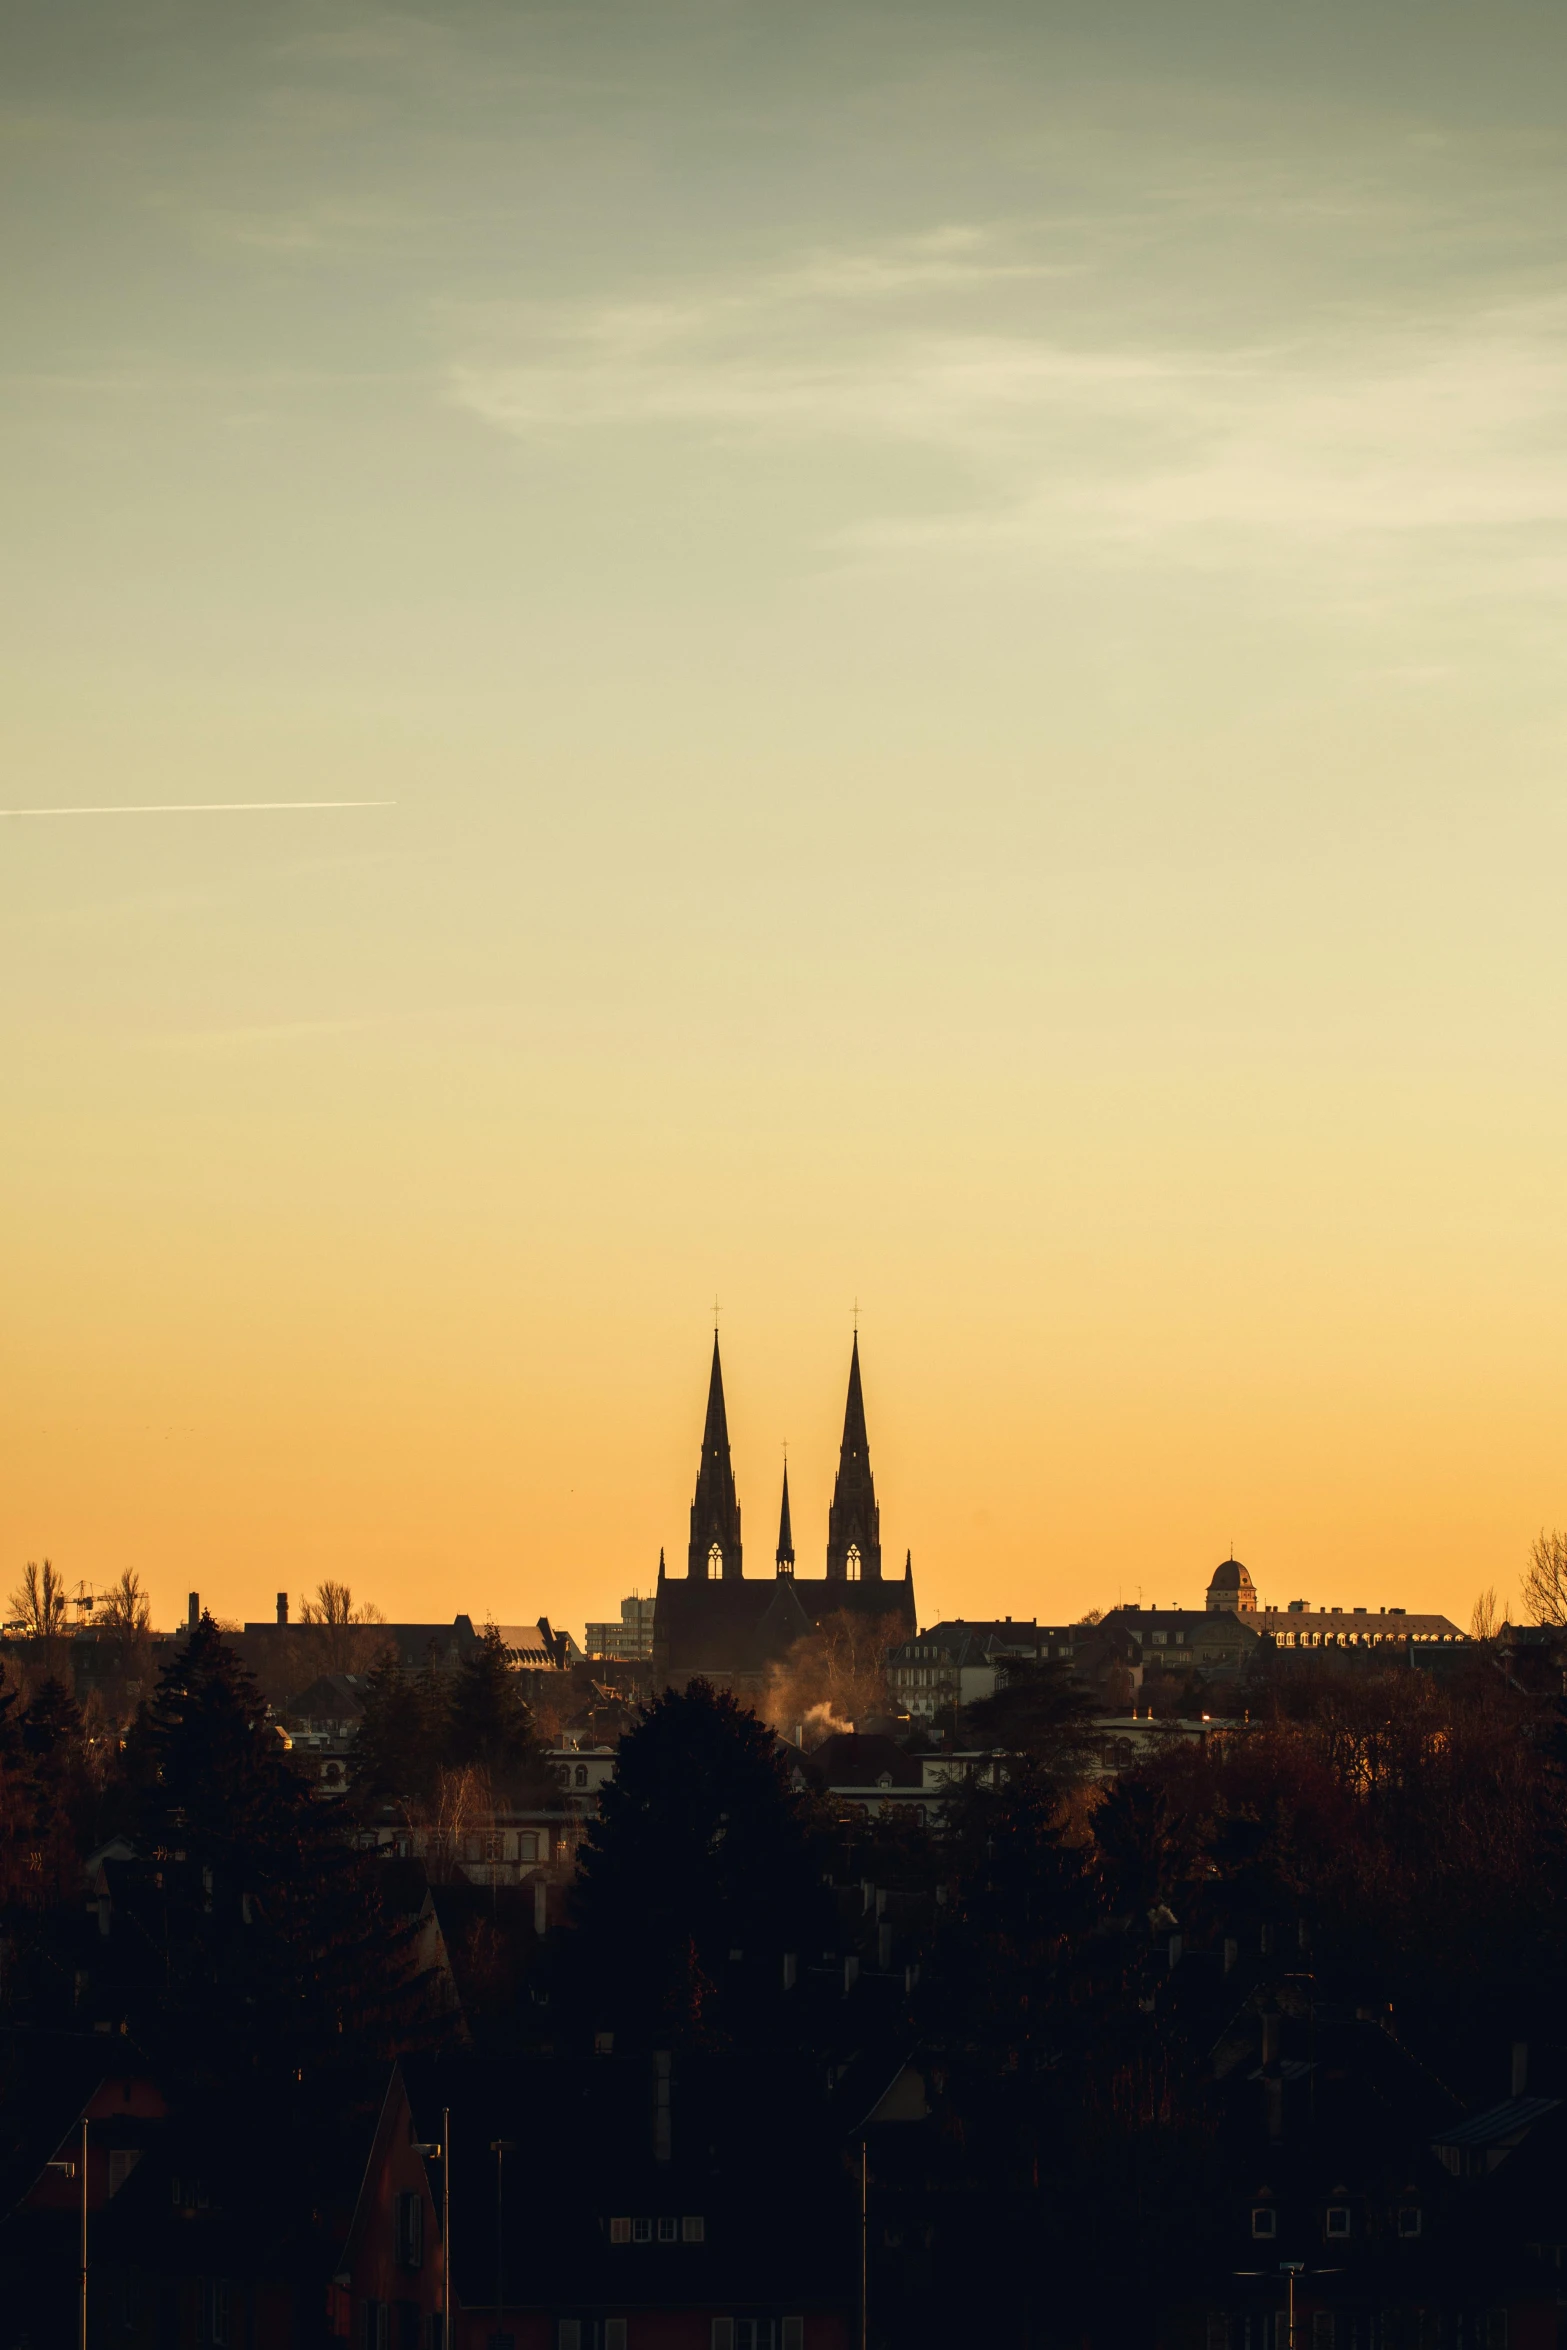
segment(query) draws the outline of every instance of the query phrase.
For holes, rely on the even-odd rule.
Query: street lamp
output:
[[[490,2149],[497,2157],[496,2248],[496,2292],[497,2332],[504,2304],[503,2205],[503,2170],[505,2153],[516,2150],[516,2142],[501,2139],[490,2142]]]
[[[1288,2279],[1287,2301],[1288,2350],[1296,2350],[1295,2305],[1295,2285],[1297,2276],[1303,2272],[1306,2263],[1300,2261],[1286,2261],[1279,2264]]]
[[[450,2108],[442,2108],[442,2134],[439,2142],[415,2142],[413,2150],[428,2159],[441,2161],[442,2166],[442,2329],[441,2350],[450,2350],[451,2324],[450,2171],[449,2151],[450,2133]]]
[[[84,2114],[81,2124],[81,2152],[79,2162],[63,2158],[52,2158],[45,2167],[61,2174],[68,2180],[81,2176],[80,2230],[79,2350],[87,2350],[88,2226],[88,2117]]]

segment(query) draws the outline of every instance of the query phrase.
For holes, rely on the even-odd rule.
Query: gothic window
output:
[[[857,1581],[861,1576],[861,1554],[857,1545],[850,1545],[846,1555],[845,1570],[847,1579]]]
[[[708,1554],[708,1568],[710,1576],[722,1578],[724,1560],[721,1546],[715,1543]]]

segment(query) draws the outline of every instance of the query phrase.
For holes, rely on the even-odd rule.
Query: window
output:
[[[118,2193],[141,2157],[141,2150],[137,2148],[117,2148],[110,2151],[108,2170],[110,2200]]]
[[[503,1832],[485,1834],[483,1841],[482,1858],[491,1864],[505,1861],[505,1838]]]
[[[851,1545],[847,1551],[845,1566],[846,1579],[856,1581],[861,1579],[862,1558],[858,1545]]]
[[[652,2223],[649,2218],[635,2218],[632,2223],[632,2241],[644,2245],[652,2240]]]
[[[781,2350],[803,2350],[803,2317],[786,2317],[782,2320],[781,2335],[782,2333]]]
[[[609,2318],[604,2321],[603,2330],[603,2350],[626,2350],[627,2338],[627,2321],[623,2318]]]
[[[385,2305],[375,2300],[368,2300],[364,2306],[363,2350],[390,2350],[388,2335],[388,2311]]]
[[[660,2243],[672,2243],[678,2240],[678,2220],[673,2217],[660,2217],[657,2222],[657,2236]]]
[[[1325,2220],[1325,2233],[1330,2238],[1348,2238],[1351,2232],[1351,2215],[1348,2205],[1336,2204],[1327,2208]]]
[[[1508,2312],[1504,2306],[1487,2310],[1484,2316],[1484,2350],[1507,2350],[1508,2338]]]
[[[1277,2234],[1277,2211],[1270,2205],[1253,2207],[1251,2214],[1251,2233],[1254,2239],[1274,2239]]]
[[[712,2320],[711,2329],[711,2350],[734,2350],[734,2323],[732,2318],[715,2316]]]
[[[708,1565],[709,1575],[722,1578],[724,1555],[721,1546],[715,1543],[710,1549],[708,1556]]]
[[[612,2244],[625,2244],[631,2241],[632,2224],[629,2217],[612,2217],[609,2221],[609,2239]]]
[[[1332,2312],[1320,2310],[1314,2313],[1312,2324],[1312,2350],[1335,2350],[1335,2322]]]
[[[578,1764],[575,1768],[575,1785],[579,1788],[585,1788],[588,1783],[588,1770],[586,1764]]]
[[[230,2341],[230,2295],[228,2281],[215,2278],[207,2283],[205,2295],[206,2307],[206,2339],[213,2346],[227,2346]]]
[[[404,2269],[416,2271],[422,2267],[423,2249],[423,2208],[421,2196],[416,2192],[398,2193],[396,2201],[396,2258],[398,2266]]]
[[[539,1857],[539,1837],[537,1832],[520,1832],[518,1839],[518,1859],[523,1862],[536,1862]]]
[[[1420,2236],[1422,2229],[1422,2210],[1416,2206],[1406,2206],[1400,2208],[1397,2215],[1397,2232],[1400,2238],[1414,2238]]]
[[[581,2338],[582,2330],[580,2320],[563,2318],[559,2321],[557,2331],[557,2350],[582,2350]]]
[[[705,2220],[701,2215],[683,2217],[681,2223],[681,2241],[688,2243],[701,2243],[705,2241]]]

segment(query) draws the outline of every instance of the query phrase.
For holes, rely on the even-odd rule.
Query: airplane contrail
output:
[[[23,818],[163,813],[266,812],[376,808],[396,806],[395,800],[333,800],[296,802],[115,804],[107,805],[0,809],[0,818]]]

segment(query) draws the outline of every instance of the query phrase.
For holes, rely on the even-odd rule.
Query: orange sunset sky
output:
[[[887,1561],[912,1548],[921,1613],[1074,1616],[1122,1597],[1194,1603],[1232,1541],[1266,1600],[1468,1611],[1484,1585],[1512,1597],[1534,1533],[1567,1520],[1567,817],[1567,339],[1563,12],[1542,6],[948,5],[285,6],[128,12],[19,9],[6,36],[0,750],[7,810],[357,800],[371,807],[0,818],[0,1596],[36,1556],[92,1587],[136,1567],[167,1625],[195,1587],[220,1616],[255,1618],[331,1574],[394,1617],[598,1618],[683,1555],[717,1295],[748,1565],[770,1572],[785,1440],[801,1566],[820,1571],[856,1300]]]

